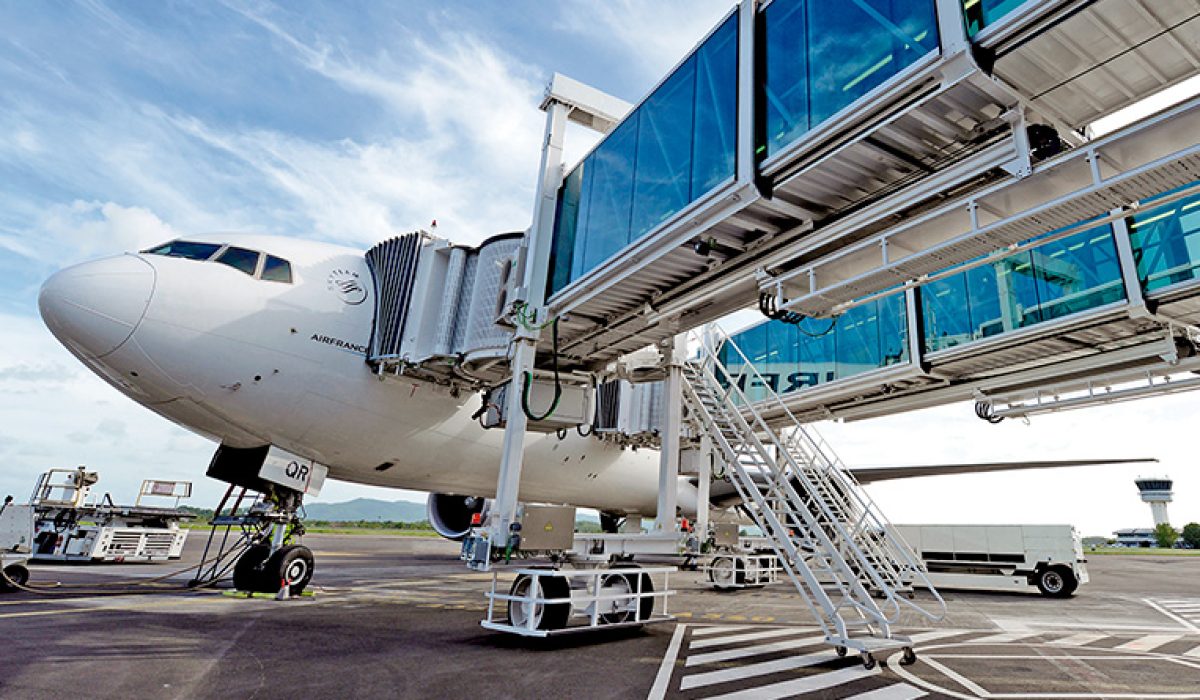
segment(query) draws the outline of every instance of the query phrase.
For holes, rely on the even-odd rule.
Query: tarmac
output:
[[[881,665],[866,671],[855,656],[840,658],[824,644],[802,601],[783,583],[756,590],[716,592],[703,585],[698,572],[675,573],[669,610],[677,620],[638,628],[574,634],[539,641],[481,629],[491,575],[468,572],[457,557],[457,544],[437,539],[360,535],[308,535],[304,541],[316,554],[315,596],[284,600],[234,598],[219,591],[187,591],[181,587],[191,571],[136,593],[114,585],[101,597],[64,587],[43,595],[24,592],[0,596],[0,698],[540,698],[855,698],[893,700],[922,697],[999,698],[1200,698],[1200,557],[1096,556],[1089,563],[1092,581],[1067,601],[1030,594],[944,591],[950,614],[936,625],[914,619],[900,630],[912,636],[919,661],[903,667],[896,653],[880,654]],[[205,536],[194,531],[182,561],[153,564],[32,565],[32,583],[97,584],[158,577],[199,560]],[[504,573],[500,585],[506,592],[511,573]]]

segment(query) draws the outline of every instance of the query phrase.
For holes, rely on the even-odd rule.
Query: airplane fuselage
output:
[[[184,427],[235,448],[270,444],[329,466],[331,478],[362,484],[490,497],[496,488],[503,431],[483,429],[473,417],[480,397],[409,377],[377,377],[365,362],[374,314],[372,279],[361,251],[295,239],[253,236],[199,236],[188,241],[230,244],[289,262],[290,282],[268,280],[263,256],[252,273],[218,261],[142,253],[94,261],[63,270],[47,282],[38,303],[49,328],[83,362],[129,397]],[[522,500],[566,503],[609,510],[653,514],[657,497],[658,452],[634,451],[571,432],[566,436],[532,434],[527,438],[521,485]],[[681,480],[680,504],[693,511],[695,490]]]

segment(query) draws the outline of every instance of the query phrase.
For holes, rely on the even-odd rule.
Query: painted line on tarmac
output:
[[[1198,627],[1182,617],[1171,612],[1154,601],[1146,598],[1142,601],[1152,608],[1156,610],[1165,616],[1177,622],[1186,629],[1194,633],[1200,634],[1200,627]]]
[[[678,655],[687,624],[683,623],[678,623],[649,694],[646,700],[662,700],[666,694]]]
[[[44,616],[66,614],[75,614],[91,612],[104,612],[109,611],[116,612],[136,610],[148,608],[181,606],[204,602],[223,602],[225,598],[203,597],[197,597],[186,600],[168,601],[157,601],[141,603],[111,605],[107,606],[91,606],[50,610],[25,611],[12,613],[0,613],[0,619]]]

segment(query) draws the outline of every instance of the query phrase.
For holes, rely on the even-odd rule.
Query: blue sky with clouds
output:
[[[438,233],[464,243],[528,225],[543,116],[536,108],[545,82],[556,70],[635,102],[732,6],[732,0],[588,0],[493,2],[109,2],[73,2],[8,2],[0,8],[0,176],[0,492],[24,496],[41,469],[85,463],[103,472],[102,486],[128,501],[143,477],[194,479],[199,502],[212,503],[222,488],[201,478],[214,446],[133,404],[86,371],[55,342],[36,316],[36,290],[51,272],[70,263],[161,242],[186,231],[240,230],[316,238],[363,246],[438,219]],[[1161,469],[1177,477],[1180,518],[1200,519],[1200,485],[1187,436],[1196,397],[1182,396],[992,427],[974,419],[969,406],[956,406],[867,423],[830,426],[827,431],[849,462],[870,465],[1150,454],[1165,459]],[[1074,522],[1093,531],[1143,524],[1148,512],[1136,501],[1131,480],[1141,469],[1125,467],[1025,478],[989,475],[879,485],[873,492],[895,520]],[[396,493],[334,483],[320,499],[326,502],[364,494],[392,498]],[[568,156],[582,154],[594,137],[576,130],[568,135]]]

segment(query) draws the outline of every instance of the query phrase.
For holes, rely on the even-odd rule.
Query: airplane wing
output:
[[[870,483],[879,481],[927,476],[979,473],[1001,471],[1124,464],[1158,462],[1157,458],[1128,458],[1124,459],[1064,460],[1001,462],[910,466],[894,467],[875,467],[869,468],[853,467],[848,469],[860,483]]]
[[[1025,461],[885,467],[861,467],[849,469],[859,483],[869,483],[888,480],[929,476],[994,472],[999,471],[1144,463],[1158,463],[1157,458],[1123,458],[1119,459],[1093,459]],[[736,505],[742,501],[732,484],[727,481],[716,481],[710,487],[710,505],[723,508]]]

